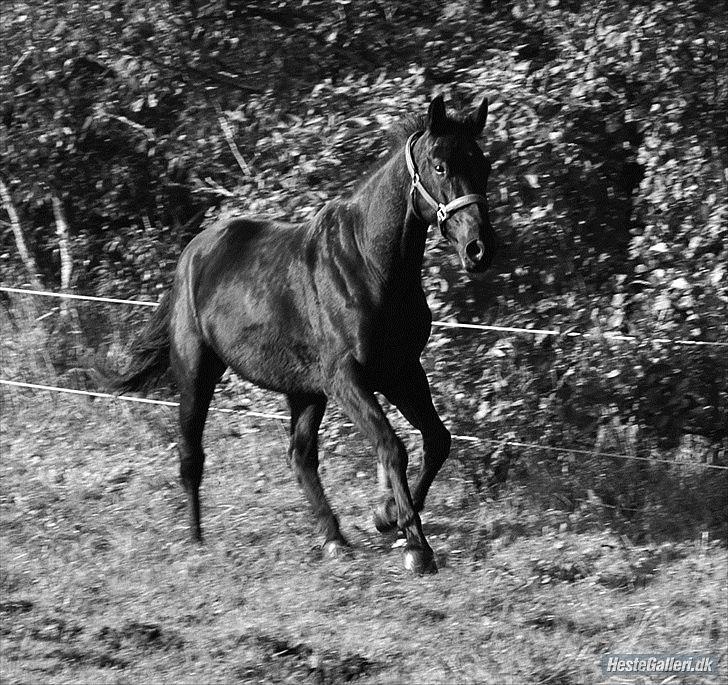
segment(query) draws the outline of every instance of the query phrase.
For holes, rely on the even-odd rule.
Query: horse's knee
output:
[[[302,431],[296,433],[292,439],[290,447],[291,453],[296,455],[297,460],[305,461],[309,456],[309,455],[317,451],[316,436],[311,434],[307,431]]]
[[[304,487],[307,482],[317,473],[318,467],[318,451],[315,441],[307,440],[298,440],[294,438],[289,449],[289,464],[299,486]]]
[[[381,462],[377,464],[377,478],[379,486],[380,491],[387,493],[391,492],[391,480],[388,471]]]
[[[426,450],[429,453],[436,459],[441,462],[445,460],[449,454],[452,441],[451,434],[443,424],[439,423],[427,437],[424,441]]]
[[[296,453],[294,452],[290,461],[290,467],[298,485],[302,487],[304,486],[304,482],[306,478],[306,472],[307,470],[305,466],[301,461],[296,458]]]
[[[440,438],[442,442],[442,449],[446,454],[450,452],[452,441],[452,437],[450,431],[443,425],[441,425],[441,433]]]
[[[408,460],[407,452],[401,440],[396,436],[392,436],[381,440],[377,446],[377,450],[379,461],[386,474],[397,473],[401,473],[406,471]]]
[[[179,472],[181,481],[186,489],[196,489],[200,486],[202,479],[204,467],[204,454],[196,458],[182,457],[180,460]]]

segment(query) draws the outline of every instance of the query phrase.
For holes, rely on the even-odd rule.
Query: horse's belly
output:
[[[319,392],[322,388],[320,365],[316,356],[309,347],[289,336],[273,335],[263,327],[252,326],[238,329],[228,335],[217,333],[210,336],[214,347],[223,361],[239,375],[261,387],[284,393],[303,392]]]

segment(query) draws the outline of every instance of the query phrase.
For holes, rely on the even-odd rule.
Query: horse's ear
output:
[[[487,117],[488,109],[488,98],[484,97],[476,112],[470,116],[469,121],[474,137],[479,136],[483,131]]]
[[[443,99],[442,95],[437,95],[431,102],[428,109],[427,121],[429,132],[435,136],[441,135],[445,132],[447,118]]]

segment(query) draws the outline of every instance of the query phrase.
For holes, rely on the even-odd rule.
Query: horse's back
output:
[[[176,307],[188,330],[193,325],[199,338],[229,366],[244,377],[264,387],[282,391],[319,391],[322,382],[317,370],[314,322],[317,315],[305,294],[310,288],[310,275],[302,262],[305,240],[304,227],[277,222],[239,218],[214,224],[193,238],[183,252],[178,265],[175,283]]]
[[[193,259],[200,263],[204,262],[207,268],[217,269],[222,268],[238,269],[243,262],[258,262],[268,254],[274,253],[272,249],[277,245],[285,245],[290,237],[297,232],[297,225],[244,217],[224,220],[219,220],[196,235],[184,249],[180,261],[180,267],[185,268],[185,260]]]

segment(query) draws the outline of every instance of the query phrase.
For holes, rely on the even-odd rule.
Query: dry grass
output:
[[[411,578],[402,569],[400,551],[375,532],[368,515],[376,491],[374,461],[356,435],[339,439],[323,460],[324,480],[357,554],[337,562],[321,560],[311,518],[285,463],[285,427],[215,416],[209,422],[207,475],[203,492],[206,545],[200,549],[187,543],[183,496],[177,481],[172,415],[166,410],[129,408],[120,404],[5,394],[3,408],[0,512],[2,516],[1,678],[3,683],[58,682],[393,682],[578,683],[599,680],[599,657],[603,652],[686,651],[726,654],[726,548],[689,540],[637,548],[604,525],[577,533],[560,524],[548,526],[548,513],[530,508],[526,483],[513,483],[496,502],[487,502],[469,483],[457,458],[450,460],[434,488],[424,522],[442,570],[433,578]]]

